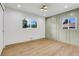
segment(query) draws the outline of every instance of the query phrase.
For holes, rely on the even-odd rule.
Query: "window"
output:
[[[37,28],[37,21],[34,19],[29,18],[28,20],[28,18],[24,18],[23,20],[23,24],[22,27],[25,28]]]
[[[77,28],[77,18],[75,17],[71,17],[67,18],[63,20],[62,19],[63,29],[76,30]]]

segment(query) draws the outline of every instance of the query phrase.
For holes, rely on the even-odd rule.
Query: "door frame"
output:
[[[4,42],[4,8],[2,3],[0,3],[1,9],[2,7],[3,15],[3,21],[2,19],[3,23],[2,22],[3,31],[2,29],[3,35],[3,49],[5,47]],[[3,51],[3,50],[2,49],[2,51]],[[1,53],[2,53],[2,52],[1,51]],[[1,55],[1,54],[0,53],[0,55]]]

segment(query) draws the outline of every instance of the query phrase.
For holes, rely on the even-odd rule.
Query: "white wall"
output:
[[[45,19],[42,17],[37,16],[32,14],[26,13],[19,11],[9,8],[6,8],[5,13],[4,27],[4,30],[5,34],[4,32],[5,45],[7,45],[21,42],[33,40],[43,38],[45,38]],[[36,28],[28,29],[29,28],[23,29],[22,26],[22,20],[25,18],[32,18],[36,19],[36,20],[38,24],[37,23],[38,27],[35,29]]]
[[[0,55],[3,49],[3,11],[1,5],[0,6]]]
[[[61,41],[67,43],[75,45],[78,45],[79,47],[79,9],[77,9],[63,13],[50,17],[46,20],[46,38],[48,38]],[[78,25],[78,29],[76,30],[63,30],[62,27],[62,19],[69,17],[74,17],[72,16],[77,17],[78,22],[77,20]],[[56,26],[53,26],[54,25]],[[55,30],[56,30],[56,31],[55,32]]]

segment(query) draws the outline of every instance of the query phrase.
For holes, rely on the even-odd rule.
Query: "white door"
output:
[[[1,5],[0,6],[0,55],[1,53],[1,52],[3,48],[3,11]]]
[[[51,28],[52,39],[57,40],[57,33],[56,22],[56,18],[52,18],[51,21],[51,26],[50,24]]]
[[[56,33],[56,18],[49,18],[51,19],[47,19],[46,22],[46,38],[52,39],[56,40],[54,39],[58,39],[55,37],[57,36]]]

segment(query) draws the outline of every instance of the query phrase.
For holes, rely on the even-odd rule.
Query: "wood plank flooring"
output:
[[[5,47],[2,53],[3,56],[79,56],[79,47],[77,46],[75,46],[68,44],[53,40],[45,39],[41,39],[39,40],[38,40],[27,42],[16,44],[8,46]]]

